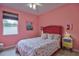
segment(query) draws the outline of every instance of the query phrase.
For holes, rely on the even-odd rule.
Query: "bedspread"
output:
[[[42,39],[39,37],[35,38],[27,39],[25,39],[18,42],[17,46],[18,52],[19,50],[20,55],[25,56],[48,56],[52,54],[58,49],[60,48],[60,40],[54,39],[55,40],[46,39]]]

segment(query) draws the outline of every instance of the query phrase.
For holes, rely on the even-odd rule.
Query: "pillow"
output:
[[[41,38],[43,39],[47,39],[48,38],[47,33],[42,33]]]
[[[48,39],[54,39],[54,35],[52,34],[48,34]]]
[[[61,37],[61,35],[59,34],[52,34],[54,35],[54,39],[55,39],[59,40]]]
[[[48,39],[57,39],[58,40],[61,36],[58,34],[48,34]]]

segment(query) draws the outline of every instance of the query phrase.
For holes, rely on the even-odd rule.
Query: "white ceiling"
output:
[[[1,5],[10,7],[16,9],[20,11],[32,13],[36,15],[39,15],[51,10],[55,10],[54,9],[59,7],[65,4],[63,3],[42,3],[41,2],[42,6],[37,6],[39,7],[35,10],[31,9],[28,7],[27,8],[27,3],[2,3]]]

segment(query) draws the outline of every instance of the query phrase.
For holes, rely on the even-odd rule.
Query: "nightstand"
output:
[[[65,50],[66,49],[72,50],[73,46],[73,41],[71,37],[64,37],[62,41],[62,46]]]

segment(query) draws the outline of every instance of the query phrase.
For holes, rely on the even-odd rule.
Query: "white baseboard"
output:
[[[74,52],[79,52],[79,50],[77,49],[73,49]]]

